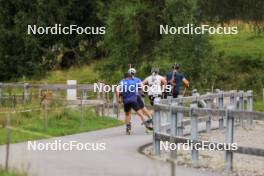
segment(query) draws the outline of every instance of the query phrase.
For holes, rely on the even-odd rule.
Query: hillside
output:
[[[240,30],[240,33],[237,35],[211,35],[210,41],[213,47],[212,56],[213,59],[216,59],[214,67],[212,71],[215,77],[215,85],[209,85],[206,87],[197,87],[197,83],[193,82],[191,88],[208,89],[208,87],[214,86],[223,89],[253,89],[260,94],[263,86],[261,81],[262,79],[261,75],[264,75],[263,67],[262,66],[264,63],[264,51],[262,47],[264,46],[264,36],[257,36],[252,32],[248,30]],[[100,76],[99,72],[96,66],[104,64],[105,59],[100,59],[102,60],[93,62],[89,65],[83,65],[79,67],[75,66],[67,70],[55,70],[48,73],[44,78],[40,79],[30,79],[24,78],[19,81],[34,82],[61,83],[65,83],[66,80],[73,79],[78,81],[78,83],[92,83],[97,81],[99,79],[104,81],[105,77]],[[170,61],[163,60],[162,66],[166,65],[170,65]],[[143,74],[141,70],[138,71],[142,77],[147,76]],[[162,68],[162,70],[166,70],[168,68]],[[121,78],[116,78],[114,79],[118,80]],[[188,76],[188,73],[185,74]]]
[[[211,39],[211,42],[213,46],[213,51],[214,55],[216,55],[220,53],[225,54],[226,57],[238,57],[240,56],[253,58],[260,57],[264,59],[264,48],[263,50],[264,42],[264,35],[257,35],[252,32],[244,30],[240,30],[239,34],[237,35],[213,35]]]

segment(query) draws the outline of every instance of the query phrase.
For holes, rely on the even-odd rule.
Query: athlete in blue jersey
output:
[[[137,87],[136,82],[132,79],[132,75],[126,72],[124,76],[125,78],[121,80],[118,87],[117,86],[116,95],[118,103],[120,95],[122,95],[124,108],[125,113],[125,117],[126,129],[127,134],[130,134],[131,130],[131,122],[130,124],[131,118],[131,109],[135,110],[140,118],[142,122],[142,123],[147,129],[151,130],[153,129],[151,124],[146,120],[143,112],[138,104],[137,99]]]
[[[141,79],[135,76],[136,74],[136,69],[132,68],[131,68],[128,70],[128,74],[129,72],[132,76],[132,79],[136,82],[137,86],[138,90],[137,88],[137,94],[136,92],[137,98],[137,102],[140,107],[144,113],[144,114],[148,116],[149,119],[148,120],[149,123],[152,123],[152,115],[147,108],[146,108],[144,103],[141,97],[143,94],[142,87],[142,83]]]
[[[172,89],[171,92],[166,91],[168,97],[169,96],[173,96],[173,98],[177,98],[180,92],[180,90],[182,83],[183,83],[185,87],[189,87],[189,81],[185,78],[183,74],[179,72],[179,68],[180,68],[179,64],[174,64],[172,67],[172,71],[167,74],[166,79],[167,80],[167,84],[171,85]]]

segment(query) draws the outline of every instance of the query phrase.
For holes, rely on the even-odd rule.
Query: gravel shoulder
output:
[[[234,134],[234,142],[238,144],[238,146],[244,146],[264,149],[264,121],[255,121],[252,128],[247,128],[235,127]],[[256,156],[240,154],[234,154],[234,170],[233,175],[242,176],[264,176],[264,157],[260,157]],[[212,171],[216,173],[224,173],[224,160],[225,160],[223,151],[216,151],[204,150],[199,152],[199,169],[203,170]],[[215,130],[208,133],[203,133],[199,134],[199,140],[211,141],[220,142],[225,142],[225,131]],[[191,152],[187,151],[179,150],[177,153],[177,164],[189,167],[191,166]],[[157,159],[166,161],[169,157],[169,152],[162,151],[161,157],[154,157]],[[153,154],[152,146],[144,148],[143,152],[148,156],[153,157]]]

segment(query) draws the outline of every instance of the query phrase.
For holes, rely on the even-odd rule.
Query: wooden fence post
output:
[[[43,111],[44,115],[43,113],[44,116],[44,129],[47,130],[48,126],[48,103],[46,99],[42,102],[44,103],[43,108],[44,113]]]
[[[3,93],[3,84],[4,83],[0,82],[0,103],[2,103]]]
[[[193,109],[191,108],[197,108],[198,106],[198,105],[197,101],[193,102],[192,102],[190,106],[191,107],[190,111],[191,123],[191,140],[196,141],[198,138],[198,119],[197,115],[193,113]],[[197,167],[198,165],[199,155],[198,150],[192,149],[192,165],[193,167]]]
[[[110,108],[109,110],[110,106],[109,108],[110,100],[109,93],[108,91],[106,95],[107,97],[106,96],[107,101],[106,99],[107,107],[107,115],[110,116]]]
[[[156,155],[160,155],[160,140],[156,139],[156,135],[154,135],[158,132],[160,132],[161,119],[160,114],[161,116],[160,110],[158,110],[154,109],[154,115],[153,119],[154,133],[153,138],[154,138],[153,142],[154,154]]]
[[[7,114],[6,119],[6,151],[5,166],[5,170],[8,171],[9,165],[9,161],[10,145],[10,125],[11,121],[10,118],[10,114]]]
[[[177,135],[179,136],[183,136],[183,132],[184,128],[183,120],[184,116],[183,113],[177,113]],[[181,106],[179,107],[183,106],[183,103],[181,99],[178,103],[178,106]],[[178,98],[182,98],[184,96],[180,95],[179,94]]]
[[[13,95],[12,102],[12,108],[14,108],[15,110],[17,102],[16,99],[16,95]]]
[[[100,104],[99,106],[97,105],[95,109],[97,115],[99,116],[99,108]],[[100,100],[100,91],[97,91],[97,100]],[[102,83],[97,83],[99,85]]]
[[[248,111],[252,112],[253,110],[253,92],[254,91],[251,90],[247,91],[247,111]],[[248,125],[251,126],[253,125],[253,119],[251,115],[249,115],[248,118]]]
[[[228,106],[227,113],[227,120],[226,137],[226,144],[232,145],[231,144],[233,143],[234,127],[234,118],[232,114],[231,115],[230,110],[234,110],[234,106],[230,105],[232,106]],[[233,152],[230,150],[225,150],[225,165],[226,171],[229,175],[232,172],[233,168]]]
[[[209,92],[207,92],[208,97],[206,101],[206,108],[210,109],[211,107],[212,109],[212,99],[210,95],[212,94]],[[211,129],[211,118],[212,118],[210,114],[209,114],[207,119],[206,122],[206,132],[209,133]]]
[[[113,92],[113,112],[116,113],[117,120],[119,117],[119,103],[116,96],[115,92]]]
[[[239,110],[242,111],[244,110],[244,95],[243,97],[244,92],[243,91],[239,91]],[[239,118],[240,127],[244,127],[244,115],[242,112]]]
[[[264,103],[264,87],[262,90],[262,95],[263,97],[262,98]]]
[[[218,95],[218,100],[219,106],[218,107],[219,109],[223,109],[223,99],[224,101],[223,97],[224,99],[223,95],[223,91],[220,91]],[[219,129],[222,130],[224,129],[224,118],[222,115],[219,119]]]
[[[105,94],[104,89],[101,94],[101,98],[103,102],[102,107],[102,116],[105,116],[105,102],[106,98],[105,100]],[[104,87],[104,84],[102,83],[103,86],[101,87]]]
[[[83,100],[87,100],[87,92],[84,90],[82,90],[83,98]]]
[[[23,95],[23,101],[24,105],[28,102],[29,98],[29,94],[28,90],[29,88],[29,84],[28,83],[24,83],[23,88],[24,88]]]
[[[58,107],[58,100],[59,102],[58,97],[58,87],[57,89],[53,91],[53,96],[52,100],[55,104],[55,109],[57,116],[59,116]]]
[[[83,105],[83,91],[81,94],[80,100],[81,98],[80,109],[81,113],[80,111],[81,114],[79,115],[81,115],[80,120],[80,127],[83,128],[84,124],[84,118]]]

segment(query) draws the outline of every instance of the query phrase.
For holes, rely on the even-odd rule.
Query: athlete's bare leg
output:
[[[147,118],[152,118],[152,113],[145,107],[143,107],[142,110],[145,115],[149,117]]]
[[[129,112],[125,112],[125,124],[126,124],[130,123],[131,119],[131,109]]]
[[[137,115],[140,117],[142,124],[144,124],[145,125],[147,129],[153,130],[153,129],[152,125],[148,123],[145,119],[144,113],[142,109],[141,109],[137,111]]]
[[[137,112],[138,117],[139,116],[142,123],[146,120],[145,119],[144,113],[142,109],[139,109]]]

